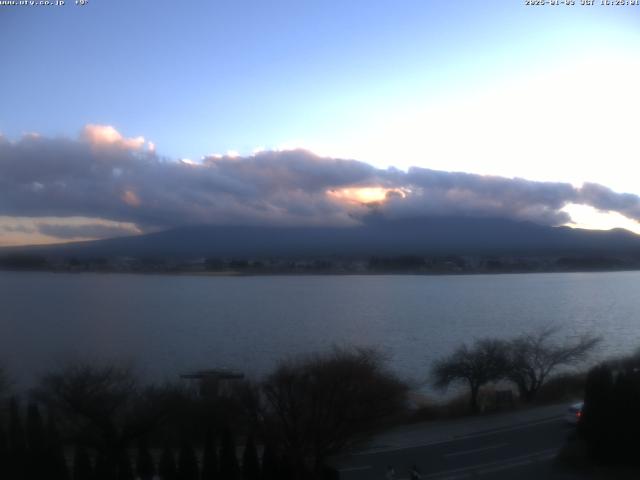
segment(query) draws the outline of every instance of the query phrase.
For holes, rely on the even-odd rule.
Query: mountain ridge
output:
[[[26,253],[54,257],[166,257],[175,258],[220,257],[258,258],[277,257],[325,257],[332,256],[355,257],[414,255],[530,255],[534,256],[555,255],[600,255],[609,254],[640,255],[640,236],[624,229],[592,230],[545,226],[530,222],[488,217],[422,217],[391,220],[373,216],[365,219],[361,225],[350,227],[303,227],[194,225],[135,236],[48,245],[0,248],[0,256],[19,253]]]

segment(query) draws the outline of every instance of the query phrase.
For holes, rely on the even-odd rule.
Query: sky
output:
[[[195,1],[89,0],[82,7],[69,0],[62,6],[0,5],[0,56],[0,245],[56,242],[134,234],[197,223],[248,224],[353,225],[373,209],[389,216],[440,214],[505,217],[554,225],[640,230],[640,184],[636,181],[640,100],[640,6],[566,5],[526,6],[524,1],[449,2],[352,0]]]

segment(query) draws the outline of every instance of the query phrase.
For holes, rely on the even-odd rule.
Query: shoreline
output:
[[[332,271],[309,272],[301,271],[228,271],[197,271],[179,270],[173,271],[151,270],[65,269],[20,269],[0,268],[0,273],[43,273],[66,274],[109,274],[148,275],[205,277],[246,277],[307,276],[419,276],[430,277],[453,276],[490,276],[513,275],[544,274],[607,273],[640,272],[640,267],[629,267],[631,268],[608,269],[573,269],[561,270],[557,269],[541,270],[488,271],[436,272],[397,271],[381,272],[362,271],[356,272]]]

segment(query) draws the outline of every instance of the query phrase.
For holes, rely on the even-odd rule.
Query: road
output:
[[[557,414],[555,416],[463,435],[452,439],[429,441],[419,445],[419,436],[414,433],[412,439],[413,445],[387,448],[379,448],[374,451],[353,454],[340,461],[341,480],[367,480],[384,479],[387,466],[392,465],[396,472],[396,479],[401,480],[409,477],[409,469],[413,463],[417,465],[424,479],[445,479],[449,480],[469,478],[504,479],[513,479],[522,480],[548,478],[576,478],[555,471],[552,461],[573,428],[566,424],[561,415]],[[424,432],[428,432],[427,425]]]

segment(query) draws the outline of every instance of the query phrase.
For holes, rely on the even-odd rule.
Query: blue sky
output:
[[[608,47],[636,27],[640,10],[574,7],[524,7],[521,2],[327,1],[219,1],[203,2],[91,0],[86,7],[5,7],[0,14],[0,40],[13,48],[4,52],[4,69],[15,74],[1,76],[0,97],[4,113],[0,118],[0,130],[10,137],[33,131],[51,135],[73,135],[86,123],[110,124],[129,134],[149,137],[166,155],[193,157],[230,150],[249,152],[258,146],[273,146],[292,141],[324,142],[412,104],[445,94],[455,94],[520,73],[536,72],[603,46]]]
[[[234,151],[246,156],[257,148],[303,147],[325,156],[357,159],[382,168],[392,165],[405,170],[410,166],[572,183],[599,182],[619,192],[640,193],[632,180],[632,161],[637,158],[635,113],[640,101],[636,80],[640,79],[640,7],[526,6],[521,1],[455,2],[399,1],[171,1],[91,0],[82,8],[68,0],[64,7],[0,7],[0,41],[3,46],[0,86],[0,133],[13,141],[32,131],[46,137],[77,138],[86,124],[112,126],[125,137],[141,136],[154,143],[160,156],[198,160],[207,155]]]

